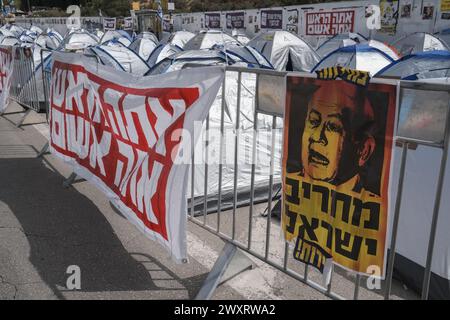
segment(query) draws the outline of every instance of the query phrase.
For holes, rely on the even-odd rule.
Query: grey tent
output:
[[[449,50],[449,48],[443,41],[431,34],[424,32],[417,32],[405,36],[392,43],[392,47],[396,48],[397,51],[403,56],[415,53],[424,51],[443,50]]]

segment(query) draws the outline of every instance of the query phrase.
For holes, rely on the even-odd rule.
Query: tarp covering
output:
[[[436,37],[431,34],[423,32],[416,32],[399,39],[391,44],[402,56],[410,54],[424,51],[443,50],[449,50],[449,47],[442,41]]]
[[[375,76],[388,77],[397,77],[403,79],[411,80],[433,78],[450,77],[450,51],[431,51],[429,52],[424,52],[408,55],[392,63],[381,70]]]
[[[380,70],[391,63],[394,60],[382,51],[365,44],[355,45],[340,48],[331,53],[320,61],[313,69],[312,71],[318,70],[329,67],[338,66],[346,67],[352,69],[369,72],[372,77],[375,74]]]
[[[238,41],[229,35],[221,31],[212,30],[208,30],[200,33],[195,36],[186,43],[183,49],[188,50],[210,49],[216,46],[221,46],[226,47],[232,45],[240,44]]]
[[[251,40],[247,45],[254,48],[263,54],[272,64],[275,69],[281,71],[285,70],[290,71],[303,71],[308,72],[319,62],[320,58],[311,46],[297,36],[287,31],[270,31],[263,33]]]

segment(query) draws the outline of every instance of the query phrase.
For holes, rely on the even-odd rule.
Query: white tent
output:
[[[16,45],[20,43],[20,40],[18,38],[11,36],[7,36],[2,38],[0,44],[3,45],[12,46]]]
[[[185,44],[195,36],[195,34],[187,31],[179,31],[172,33],[167,39],[163,39],[162,43],[167,43],[178,46],[178,47],[183,48],[184,48]]]
[[[232,36],[241,43],[241,44],[246,45],[250,42],[250,38],[244,33],[243,32],[236,29],[235,28],[232,32]]]
[[[110,41],[114,42],[115,41],[119,42],[125,46],[129,46],[131,43],[131,37],[125,32],[119,32],[122,30],[109,30],[105,32],[100,40],[99,44],[105,44]]]
[[[64,50],[82,50],[90,46],[94,46],[99,43],[99,39],[94,35],[90,33],[85,31],[80,30],[78,31],[72,31],[66,36],[61,44],[61,48]]]
[[[36,38],[35,43],[37,45],[42,48],[53,50],[55,50],[59,47],[61,43],[59,39],[55,34],[51,33],[42,33]]]
[[[274,69],[271,63],[258,51],[252,47],[248,46],[238,46],[234,45],[236,46],[231,46],[224,49],[228,59],[233,61],[229,64],[240,63],[244,63],[248,67],[252,67],[270,69]]]
[[[360,43],[366,42],[367,40],[365,37],[358,33],[341,33],[343,34],[338,34],[330,38],[317,47],[316,52],[322,57],[324,57],[330,53],[341,47],[345,46],[354,45]]]
[[[304,71],[309,72],[318,63],[320,59],[316,52],[303,40],[292,33],[285,31],[269,31],[264,33],[263,33],[251,40],[247,45],[254,48],[260,52],[271,62],[275,69],[280,71],[284,70],[293,71]]]
[[[340,48],[331,53],[324,58],[311,70],[314,71],[329,67],[340,66],[362,71],[367,71],[372,76],[380,70],[391,63],[394,60],[383,51],[365,44],[355,45]]]
[[[449,47],[441,40],[431,34],[423,32],[416,32],[401,38],[391,44],[402,56],[423,51],[444,50],[449,50]]]
[[[209,30],[201,32],[188,41],[182,49],[187,50],[212,49],[214,47],[222,47],[220,46],[226,47],[232,45],[240,44],[238,41],[229,35],[221,31],[213,30]]]
[[[148,72],[150,68],[144,60],[132,50],[118,43],[110,43],[106,45],[100,45],[88,48],[88,52],[95,54],[100,60],[103,64],[138,75],[143,75]]]
[[[157,43],[153,38],[149,37],[143,37],[138,36],[128,47],[135,52],[142,58],[147,61],[150,55],[153,51],[158,45],[158,41]]]
[[[450,51],[429,51],[427,52],[422,52],[405,56],[399,60],[392,63],[381,70],[375,76],[386,77],[395,77],[407,80],[411,80],[435,78],[446,78],[450,77]]]
[[[157,64],[164,59],[184,50],[175,45],[167,44],[160,44],[159,46],[154,49],[147,60],[148,65],[151,67],[155,66]]]

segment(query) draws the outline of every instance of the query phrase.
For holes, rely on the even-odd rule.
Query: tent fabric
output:
[[[164,59],[182,51],[184,50],[175,45],[169,44],[160,44],[159,46],[154,49],[147,60],[148,65],[151,67],[155,66],[157,64]]]
[[[128,47],[135,52],[142,58],[146,61],[148,60],[150,55],[153,51],[158,45],[158,43],[153,40],[154,39],[141,37],[136,39],[128,46]]]
[[[150,69],[146,62],[133,51],[126,47],[120,44],[115,44],[111,43],[107,45],[99,45],[93,48],[91,48],[91,52],[95,53],[99,57],[103,64],[112,66],[117,69],[126,71],[133,74],[139,75],[143,75],[149,71]]]
[[[207,30],[209,31],[202,32],[198,34],[188,41],[185,45],[183,49],[186,50],[191,50],[210,49],[214,47],[221,46],[226,47],[232,45],[239,45],[240,43],[235,39],[229,35],[221,31],[211,30]]]
[[[89,33],[85,31],[73,31],[66,36],[61,44],[60,49],[67,50],[81,50],[86,48],[90,46],[94,46],[98,44],[98,39],[94,35]]]
[[[428,52],[424,52],[408,55],[390,64],[378,72],[375,76],[384,77],[395,77],[409,80],[433,78],[444,78],[450,76],[450,51],[430,51]]]
[[[114,40],[119,42],[125,46],[129,46],[131,43],[131,38],[127,33],[119,32],[121,30],[109,30],[105,32],[100,40],[100,44],[105,44],[110,41],[114,41]]]
[[[325,57],[325,56],[339,48],[344,46],[355,45],[355,44],[367,42],[367,39],[359,33],[341,33],[343,34],[338,34],[330,38],[317,47],[316,51],[321,57]]]
[[[316,52],[303,40],[290,32],[284,31],[269,31],[264,33],[263,33],[251,40],[247,45],[250,46],[262,53],[271,63],[276,70],[283,71],[303,71],[308,72],[319,62],[320,58]]]
[[[393,59],[385,53],[378,49],[365,44],[360,45],[356,45],[339,48],[325,57],[311,70],[314,71],[329,67],[340,66],[362,71],[368,71],[372,77],[380,70],[391,63]]]
[[[270,69],[274,69],[271,63],[259,52],[255,49],[249,46],[233,46],[226,48],[225,52],[229,58],[233,59],[236,62],[240,62],[245,63],[249,67],[263,68]]]
[[[435,36],[444,42],[448,46],[446,47],[450,47],[450,28],[446,29],[445,29],[435,34]]]
[[[52,33],[43,33],[38,36],[34,42],[37,45],[42,48],[53,50],[56,50],[60,45],[60,41],[58,37]]]
[[[443,50],[449,50],[449,48],[443,41],[436,37],[431,34],[423,32],[416,32],[399,39],[392,43],[392,48],[393,47],[403,56],[424,51]]]
[[[184,49],[184,47],[188,41],[189,42],[194,36],[195,38],[195,34],[187,31],[178,31],[173,33],[168,37],[166,41],[163,40],[162,42],[178,46],[179,47]]]

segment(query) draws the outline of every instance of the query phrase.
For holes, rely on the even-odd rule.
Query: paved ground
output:
[[[190,260],[189,264],[177,265],[170,260],[167,253],[156,244],[146,238],[133,226],[112,208],[106,197],[90,183],[80,180],[67,190],[62,187],[63,180],[71,174],[70,168],[48,153],[42,159],[35,156],[47,140],[48,131],[44,115],[32,113],[20,129],[13,125],[23,114],[19,106],[12,104],[0,120],[0,299],[186,299],[195,297],[225,243],[218,237],[190,222],[188,226],[188,245]],[[213,299],[327,299],[321,293],[252,257],[255,267],[242,273],[221,285],[213,295]],[[260,216],[266,205],[258,205],[252,218],[253,226],[252,248],[263,254],[265,247],[266,218]],[[332,290],[348,298],[352,298],[354,287],[354,277],[339,269],[333,279]],[[282,262],[284,249],[278,220],[272,219],[270,256],[272,260]],[[72,264],[81,268],[81,290],[68,290],[66,286],[67,277],[66,270]],[[247,244],[248,207],[237,211],[237,239]],[[393,298],[416,299],[416,295],[395,282],[393,286]],[[230,233],[231,214],[226,212],[221,215],[221,230]],[[359,297],[369,299],[381,299],[380,292],[366,290],[362,286]],[[299,265],[289,260],[288,267],[303,273]],[[207,222],[215,227],[217,215],[208,215]],[[311,278],[321,282],[319,275],[311,271]],[[365,286],[364,278],[360,283]]]

